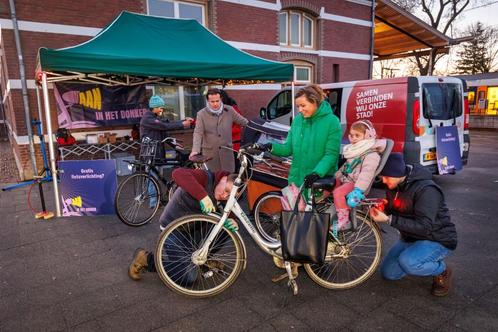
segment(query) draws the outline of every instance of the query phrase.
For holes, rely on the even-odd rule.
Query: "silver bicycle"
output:
[[[222,214],[197,215],[189,215],[174,221],[161,233],[156,248],[156,269],[162,281],[175,292],[192,297],[207,297],[219,294],[233,284],[247,263],[247,252],[242,238],[238,232],[229,230],[224,224],[230,214],[234,215],[260,248],[269,255],[282,259],[281,244],[278,239],[262,236],[256,229],[237,201],[241,194],[245,189],[250,178],[250,159],[262,158],[257,151],[241,148],[238,155],[241,165],[238,175]],[[335,235],[330,232],[327,250],[326,261],[323,265],[311,264],[304,264],[304,268],[313,281],[328,289],[345,289],[359,285],[372,275],[380,262],[381,252],[381,239],[379,227],[369,218],[368,210],[375,202],[363,204],[366,209],[354,214],[352,230]],[[285,266],[289,279],[288,284],[294,294],[298,294],[298,287],[291,268],[291,263],[286,261]]]

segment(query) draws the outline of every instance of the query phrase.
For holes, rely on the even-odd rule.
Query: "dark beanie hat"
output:
[[[406,175],[406,165],[404,161],[403,155],[400,153],[391,153],[388,158],[386,162],[384,167],[380,173],[381,176],[394,177],[402,177]]]

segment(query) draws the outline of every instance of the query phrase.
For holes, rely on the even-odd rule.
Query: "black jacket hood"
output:
[[[407,172],[406,178],[405,180],[400,186],[404,188],[405,187],[416,181],[423,180],[432,180],[433,178],[432,174],[429,171],[418,165],[408,165],[406,166]]]

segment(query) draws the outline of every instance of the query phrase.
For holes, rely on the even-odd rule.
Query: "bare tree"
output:
[[[476,6],[489,4],[494,0],[392,0],[406,10],[413,13],[420,11],[424,16],[421,18],[434,28],[446,35],[450,28],[455,21],[469,5]],[[419,70],[420,75],[432,74],[436,63],[447,54],[437,53],[436,49],[431,49],[428,55],[421,55],[416,52],[413,52],[415,62]]]

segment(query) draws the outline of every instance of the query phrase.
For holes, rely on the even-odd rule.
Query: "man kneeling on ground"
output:
[[[374,221],[386,223],[397,229],[400,233],[401,239],[390,249],[381,265],[381,272],[383,277],[388,280],[398,280],[407,275],[420,276],[433,276],[433,281],[431,293],[435,296],[446,296],[450,290],[452,271],[443,260],[457,247],[457,234],[455,226],[451,221],[442,190],[432,179],[432,174],[418,165],[406,165],[401,153],[393,153],[389,157],[384,168],[380,173],[383,182],[388,188],[386,194],[387,202],[385,213],[374,207],[371,211],[371,216]]]
[[[176,219],[192,214],[216,212],[216,201],[225,201],[228,199],[237,175],[222,171],[213,172],[197,169],[178,168],[173,171],[172,177],[178,186],[171,199],[165,207],[160,217],[160,229],[165,230],[166,226]],[[141,248],[137,248],[134,257],[129,267],[128,274],[131,279],[136,280],[140,280],[143,272],[156,272],[153,252],[148,252]],[[232,219],[228,219],[225,223],[225,227],[232,231],[238,230],[238,224]]]

